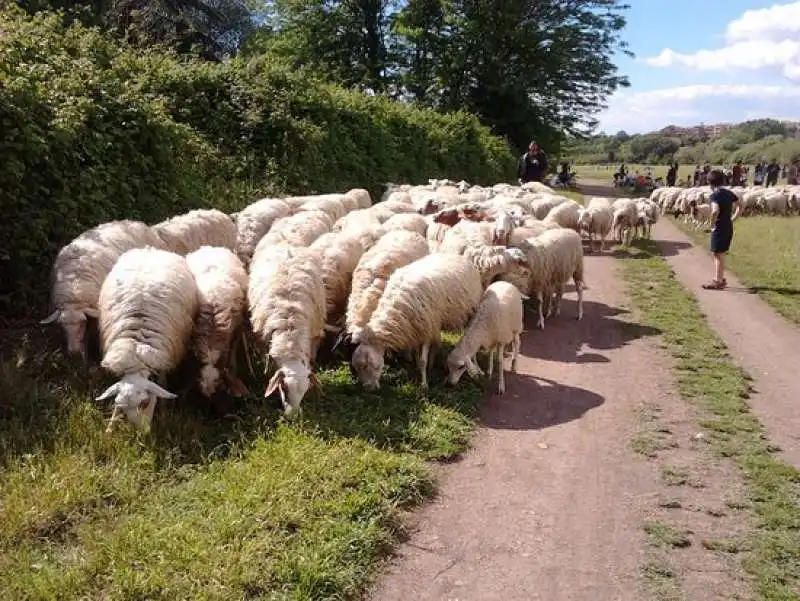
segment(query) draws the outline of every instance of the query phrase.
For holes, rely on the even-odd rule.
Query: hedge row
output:
[[[481,182],[508,180],[516,164],[505,142],[491,135],[473,116],[463,113],[445,115],[326,85],[260,59],[216,64],[182,60],[162,52],[136,52],[104,37],[100,32],[78,26],[64,27],[58,15],[44,13],[31,17],[0,8],[0,310],[4,314],[42,311],[47,298],[47,274],[56,251],[83,230],[110,219],[133,218],[153,223],[191,208],[215,207],[232,212],[258,197],[273,193],[328,192],[363,186],[378,194],[386,181],[423,182],[434,176]]]

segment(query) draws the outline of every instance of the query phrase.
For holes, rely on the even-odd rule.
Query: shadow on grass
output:
[[[52,335],[35,327],[26,332],[20,328],[14,345],[6,345],[0,366],[0,466],[13,458],[64,448],[90,448],[99,461],[110,459],[131,440],[153,452],[155,470],[171,470],[187,464],[201,464],[228,456],[248,447],[254,440],[269,435],[284,418],[277,398],[264,398],[263,365],[254,364],[256,378],[243,378],[252,394],[215,406],[193,389],[195,366],[189,358],[167,380],[168,389],[180,396],[174,401],[160,400],[157,406],[150,435],[141,434],[126,422],[118,424],[118,432],[107,436],[104,432],[111,405],[93,399],[115,380],[95,363],[88,368],[63,356],[59,332]],[[317,372],[322,384],[322,390],[308,392],[297,427],[327,438],[341,437],[361,439],[388,450],[418,453],[427,459],[444,459],[459,453],[473,429],[481,387],[466,380],[455,389],[437,385],[444,380],[444,357],[451,347],[445,344],[439,348],[429,374],[430,390],[426,392],[418,387],[419,376],[415,369],[401,361],[388,361],[380,390],[371,393],[362,387],[350,373],[347,353],[337,352],[318,365]]]
[[[633,241],[631,247],[623,247],[617,246],[612,249],[611,254],[614,258],[633,259],[645,259],[649,258],[649,254],[642,254],[639,250],[646,250],[666,257],[678,255],[681,250],[685,250],[693,247],[691,243],[680,241],[662,241],[637,239]]]

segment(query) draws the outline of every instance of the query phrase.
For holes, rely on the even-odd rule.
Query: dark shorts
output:
[[[733,229],[732,225],[715,225],[712,229],[710,240],[710,249],[712,253],[727,253],[731,245],[733,234]]]

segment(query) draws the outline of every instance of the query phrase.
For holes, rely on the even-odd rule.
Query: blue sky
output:
[[[800,1],[728,0],[631,0],[624,37],[637,58],[619,57],[616,62],[621,73],[628,75],[632,87],[620,91],[610,98],[608,109],[598,115],[600,129],[608,133],[624,130],[630,133],[640,133],[659,129],[669,124],[684,125],[738,121],[764,117],[800,120]]]

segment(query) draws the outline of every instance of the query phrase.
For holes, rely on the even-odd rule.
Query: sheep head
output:
[[[173,399],[178,396],[167,391],[141,374],[127,374],[120,381],[107,388],[96,400],[105,400],[116,394],[114,401],[114,409],[106,431],[110,433],[113,422],[118,421],[119,410],[123,412],[130,422],[144,431],[149,432],[156,403],[158,398]]]
[[[433,218],[433,222],[452,226],[450,227],[454,226],[462,219],[457,209],[444,209],[435,214]]]
[[[352,361],[352,365],[358,378],[368,389],[375,390],[380,389],[380,378],[384,365],[384,349],[379,345],[362,342],[353,352]]]
[[[585,231],[590,231],[592,224],[592,213],[584,208],[579,209],[578,223],[579,229]]]
[[[448,377],[447,382],[451,385],[455,386],[466,371],[471,377],[476,378],[483,375],[482,371],[475,361],[473,357],[463,357],[456,347],[450,354],[447,359]]]
[[[493,244],[503,246],[507,246],[508,240],[514,227],[514,219],[510,213],[503,211],[499,211],[495,217],[495,225],[493,231]]]
[[[294,361],[285,364],[278,369],[270,380],[265,393],[265,398],[271,396],[275,391],[279,392],[285,415],[291,417],[299,413],[301,401],[312,385],[319,387],[318,381],[308,366],[304,362]]]
[[[82,309],[71,307],[69,308],[57,309],[46,318],[40,321],[43,326],[54,322],[58,322],[64,330],[66,338],[68,355],[73,356],[80,355],[85,361],[86,357],[86,352],[85,335],[87,318],[99,318],[99,311],[95,308],[87,307]]]

